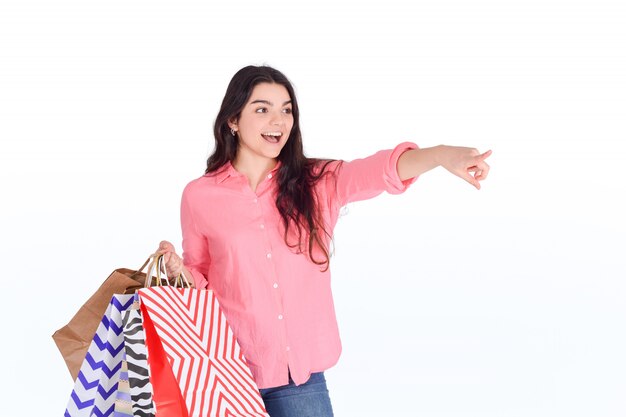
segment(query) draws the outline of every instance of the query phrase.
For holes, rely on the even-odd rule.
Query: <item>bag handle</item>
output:
[[[147,288],[152,286],[153,277],[155,280],[155,286],[159,287],[163,285],[162,278],[160,273],[162,254],[155,253],[150,255],[149,262],[150,260],[146,273],[146,279],[143,286]],[[156,277],[153,276],[153,269],[157,273]],[[169,285],[169,283],[166,279],[167,284],[164,285]]]
[[[183,271],[174,279],[174,283],[170,284],[164,260],[164,255],[155,253],[150,256],[146,262],[151,261],[146,272],[146,279],[144,285],[146,288],[151,286],[152,277],[152,270],[155,269],[156,273],[156,287],[164,285],[167,286],[172,285],[177,288],[191,288],[191,285],[188,279],[185,275]],[[166,274],[164,279],[161,275],[161,269]],[[163,282],[165,280],[165,285]]]
[[[185,275],[181,269],[180,275],[176,276],[172,285],[177,288],[191,288],[191,285],[188,279]],[[157,264],[157,281],[161,280],[160,276],[161,270],[161,266],[165,274],[165,279],[169,286],[170,280],[166,270],[166,267],[164,261],[164,255],[158,255]]]
[[[131,274],[130,277],[131,279],[140,274],[146,266],[150,262],[151,258],[152,257],[148,257],[141,267]]]

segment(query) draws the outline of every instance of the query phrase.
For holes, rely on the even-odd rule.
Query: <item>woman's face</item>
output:
[[[266,158],[273,159],[277,157],[288,139],[294,122],[293,117],[291,99],[287,90],[283,85],[265,82],[255,85],[250,98],[242,110],[239,120],[230,122],[228,127],[236,129],[239,138],[238,153],[237,159],[250,160],[250,158]]]

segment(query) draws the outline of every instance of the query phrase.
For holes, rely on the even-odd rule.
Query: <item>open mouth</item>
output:
[[[261,135],[265,140],[271,143],[273,143],[275,144],[279,142],[281,137],[282,137],[282,133],[276,132],[278,133],[275,133],[271,132],[273,133],[261,134]]]

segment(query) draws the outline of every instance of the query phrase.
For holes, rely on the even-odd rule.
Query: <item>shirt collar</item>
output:
[[[231,161],[227,161],[218,171],[215,175],[216,181],[218,183],[225,181],[229,176],[235,177],[243,175],[234,168]],[[273,173],[279,169],[281,165],[281,161],[277,161],[276,166],[269,172]]]

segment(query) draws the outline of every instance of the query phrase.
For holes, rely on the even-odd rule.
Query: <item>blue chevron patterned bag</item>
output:
[[[124,359],[123,312],[130,308],[134,299],[134,294],[121,295],[115,294],[112,299],[98,327],[79,372],[64,415],[66,417],[113,416],[118,393],[122,364]]]

